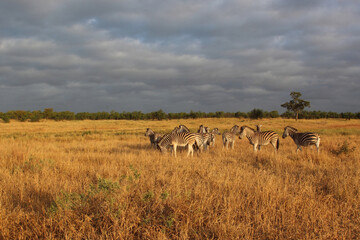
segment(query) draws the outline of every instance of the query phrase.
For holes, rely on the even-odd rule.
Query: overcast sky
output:
[[[360,112],[360,0],[231,0],[227,1],[169,0],[163,1],[147,0],[0,0],[0,112],[11,110],[41,110],[52,107],[56,111],[92,112],[105,111],[138,111],[149,112],[161,109],[166,112],[213,111],[247,112],[255,108],[284,111],[279,105],[290,100],[290,91],[298,91],[303,94],[302,98],[311,102],[311,110],[346,112]]]

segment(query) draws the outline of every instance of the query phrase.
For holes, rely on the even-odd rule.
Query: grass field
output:
[[[265,119],[261,120],[225,119],[191,119],[186,120],[152,121],[74,121],[56,122],[48,121],[35,123],[23,122],[0,123],[0,239],[360,239],[360,120],[305,120]],[[147,127],[162,133],[168,132],[180,124],[184,124],[194,131],[202,124],[211,128],[218,127],[222,132],[236,124],[240,126],[262,124],[262,130],[274,130],[281,136],[285,126],[290,125],[302,131],[314,131],[321,135],[320,155],[316,153],[316,147],[296,154],[296,147],[291,138],[281,139],[279,153],[275,155],[272,146],[266,146],[255,155],[247,139],[237,139],[234,150],[223,150],[221,136],[217,136],[215,147],[208,152],[186,158],[186,151],[179,152],[177,159],[170,155],[163,155],[150,147],[149,139],[143,135]]]

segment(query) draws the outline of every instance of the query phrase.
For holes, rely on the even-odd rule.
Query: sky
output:
[[[214,111],[237,112],[248,112],[255,108],[271,111],[286,111],[280,105],[290,100],[291,91],[301,92],[304,100],[310,101],[312,110],[343,112],[360,112],[360,2],[356,0],[223,0],[100,0],[0,0],[0,113],[12,110],[41,110],[52,107],[56,111],[90,112],[107,111],[134,111],[151,112],[161,109],[166,112]]]

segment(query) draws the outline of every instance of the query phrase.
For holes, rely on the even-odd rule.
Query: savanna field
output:
[[[101,121],[66,121],[20,122],[0,123],[0,239],[360,239],[360,120],[335,120],[325,119],[315,120],[269,119],[255,120],[227,118],[223,119],[198,119],[154,121],[107,120]],[[271,145],[262,147],[261,151],[255,154],[247,139],[236,139],[235,149],[223,149],[220,134],[216,138],[216,145],[206,152],[186,158],[186,151],[179,151],[176,159],[169,153],[165,155],[150,147],[149,138],[144,136],[147,127],[157,132],[166,133],[182,123],[195,132],[201,124],[213,128],[218,127],[221,132],[228,130],[235,124],[253,127],[257,124],[262,124],[262,130],[273,130],[281,136],[286,125],[298,128],[300,132],[311,131],[319,133],[321,137],[320,153],[316,153],[316,148],[305,148],[303,152],[295,153],[296,146],[291,138],[280,139],[280,147],[276,156]]]

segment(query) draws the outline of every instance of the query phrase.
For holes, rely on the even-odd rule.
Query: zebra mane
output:
[[[189,127],[188,129],[185,125],[181,124],[181,126],[180,124],[178,128],[182,128],[189,132],[190,132]]]
[[[253,131],[255,132],[256,131],[252,128],[246,125],[245,125],[241,127],[241,131],[242,131],[246,128],[248,128]]]
[[[290,126],[286,126],[284,129],[284,130],[289,129],[295,132],[299,131],[295,128]]]
[[[180,128],[179,127],[175,127],[171,132],[172,133],[177,132]]]
[[[167,133],[162,136],[160,140],[157,144],[159,146],[161,146],[167,137],[168,138],[174,131],[174,129],[171,133]]]

